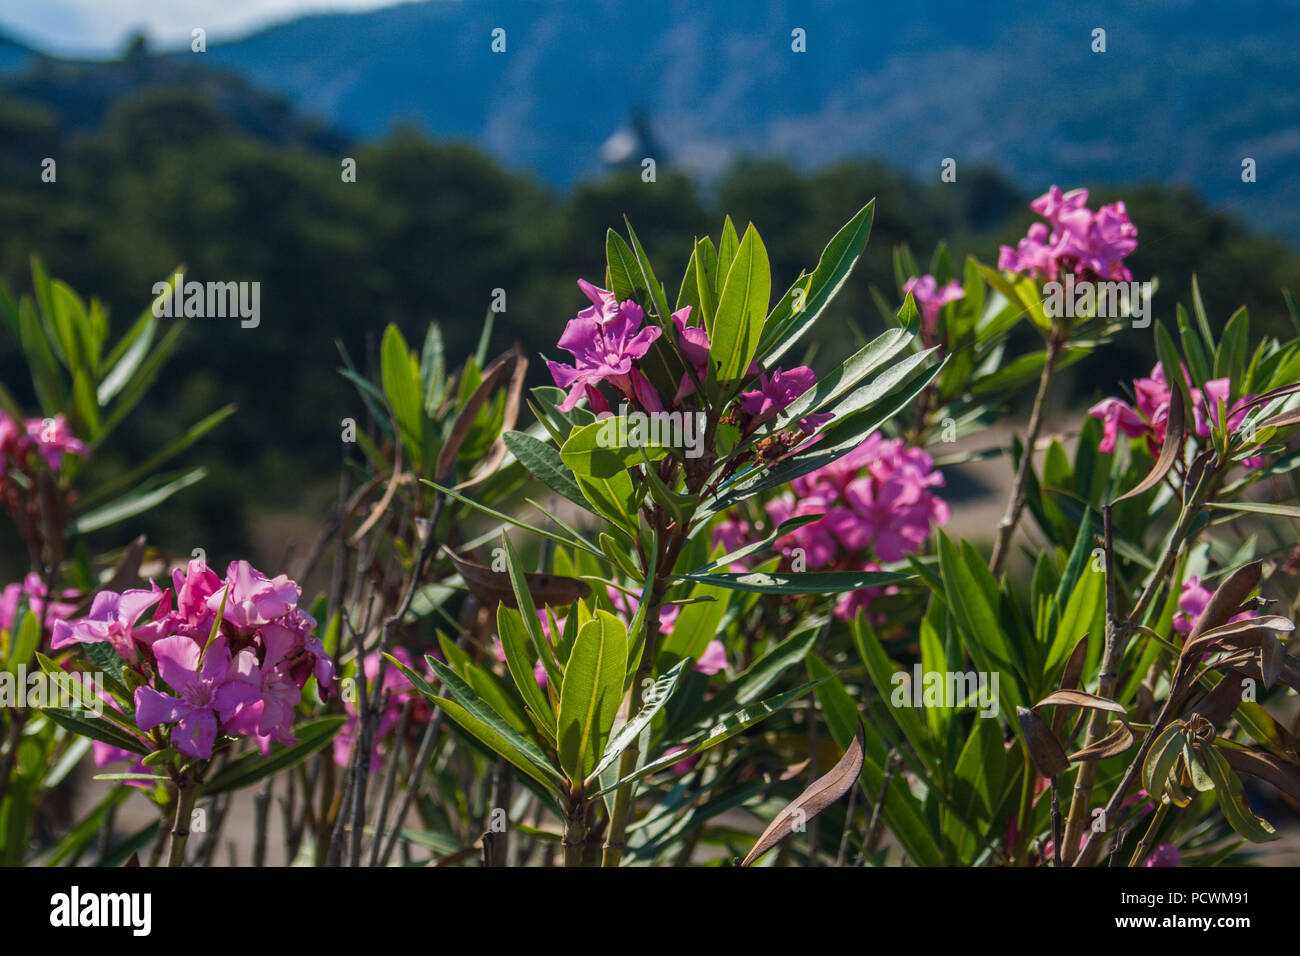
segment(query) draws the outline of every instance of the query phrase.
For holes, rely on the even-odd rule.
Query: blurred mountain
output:
[[[670,0],[653,6],[606,0],[430,0],[367,12],[305,16],[195,54],[141,55],[87,72],[81,86],[66,80],[76,116],[135,78],[146,60],[154,70],[222,66],[289,100],[296,109],[357,137],[372,137],[408,121],[439,138],[473,140],[507,164],[564,185],[601,171],[602,146],[625,139],[628,118],[642,116],[675,164],[711,176],[738,154],[772,154],[811,168],[848,156],[878,156],[897,168],[937,182],[943,158],[954,157],[960,171],[981,160],[1003,170],[1030,192],[1050,184],[1150,181],[1194,186],[1217,206],[1237,211],[1261,227],[1300,241],[1300,96],[1300,5],[1248,0],[1226,6],[1214,0],[1120,0],[1101,7],[1069,0],[974,5],[962,0],[824,0],[814,6],[794,0],[731,4]],[[20,44],[0,40],[0,74],[11,73],[34,55]],[[1242,183],[1242,161],[1255,159],[1258,182]],[[248,121],[276,125],[274,114],[254,110]],[[1105,52],[1094,52],[1096,29],[1105,30]],[[794,52],[798,29],[807,52]]]
[[[365,13],[309,16],[210,49],[205,56],[289,97],[297,107],[361,136],[373,135],[410,120],[438,137],[472,139],[512,166],[529,168],[562,185],[600,169],[601,147],[630,115],[643,111],[676,162],[694,171],[715,174],[736,152],[778,155],[814,167],[847,155],[872,155],[924,178],[938,179],[942,158],[991,162],[1033,192],[1048,185],[1146,180],[1195,186],[1215,204],[1238,210],[1262,226],[1300,240],[1300,87],[1300,5],[1251,0],[1225,5],[1215,0],[1121,0],[1101,7],[1069,0],[1043,0],[1029,4],[971,4],[964,0],[826,0],[815,5],[789,0],[731,4],[676,0],[651,5],[605,0],[432,0]],[[1256,160],[1258,182],[1242,183],[1242,160]],[[1106,52],[1092,52],[1096,28],[1105,29]],[[492,52],[493,30],[504,29],[505,52]],[[804,30],[806,53],[792,51],[795,29]]]
[[[0,76],[18,72],[27,67],[36,55],[32,50],[23,44],[4,36],[0,34]]]

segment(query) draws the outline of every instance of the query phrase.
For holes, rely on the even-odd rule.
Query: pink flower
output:
[[[27,435],[34,443],[39,454],[52,471],[57,471],[62,467],[64,453],[87,456],[90,449],[70,433],[65,417],[61,413],[49,419],[30,419],[26,424]]]
[[[250,633],[262,626],[287,615],[296,604],[301,594],[301,588],[284,574],[270,580],[245,560],[230,563],[227,573],[228,594],[221,591],[210,594],[207,599],[207,607],[215,614],[225,601],[223,620],[242,633]]]
[[[1089,415],[1103,421],[1103,438],[1098,447],[1101,452],[1108,453],[1114,450],[1119,431],[1123,430],[1125,434],[1131,438],[1141,436],[1150,426],[1131,408],[1121,400],[1114,398],[1108,398],[1089,409]]]
[[[139,618],[163,597],[163,592],[155,587],[151,590],[135,589],[119,593],[104,591],[98,593],[93,600],[89,615],[75,622],[56,621],[50,646],[54,651],[79,643],[95,643],[109,641],[125,662],[133,663],[140,659],[135,631]]]
[[[649,412],[663,410],[662,402],[644,375],[634,367],[633,361],[644,357],[661,332],[657,326],[641,327],[644,316],[641,307],[631,299],[618,304],[613,294],[580,280],[579,285],[593,304],[569,321],[557,345],[575,356],[575,365],[569,366],[548,360],[547,365],[557,385],[569,392],[559,407],[561,411],[570,411],[583,396],[587,397],[594,411],[609,411],[608,403],[595,387],[601,382],[608,382]]]
[[[711,640],[705,651],[696,662],[694,669],[699,672],[711,676],[725,669],[727,665],[726,648],[721,640]]]
[[[1179,851],[1174,845],[1166,843],[1158,845],[1142,863],[1142,867],[1178,867],[1181,863],[1181,855]]]
[[[799,366],[789,370],[775,369],[770,379],[765,373],[760,373],[759,386],[757,390],[741,393],[739,397],[742,410],[753,417],[755,424],[776,416],[816,383],[815,373],[809,367]],[[815,413],[800,420],[800,428],[807,434],[812,434],[820,425],[833,418],[833,413]]]
[[[926,340],[933,340],[936,334],[939,315],[944,306],[965,297],[964,291],[957,281],[951,281],[941,287],[937,287],[937,280],[931,275],[927,274],[922,276],[908,279],[903,288],[904,294],[911,292],[921,309],[922,324],[921,329]]]
[[[171,744],[183,754],[199,759],[210,758],[218,730],[223,722],[235,716],[241,708],[258,700],[261,692],[259,670],[255,653],[248,647],[232,657],[223,636],[215,638],[204,653],[197,642],[185,635],[158,639],[152,648],[161,676],[178,696],[169,696],[149,687],[136,688],[135,697],[137,726],[146,731],[163,724],[175,724],[170,737]]]
[[[52,631],[56,623],[65,619],[77,606],[73,603],[51,601],[46,608],[47,590],[39,575],[30,571],[21,583],[10,583],[0,593],[0,630],[11,630],[15,621],[20,600],[25,599],[30,612],[40,619],[43,613],[46,631]],[[66,599],[76,599],[82,595],[77,590],[64,590],[61,596]]]
[[[707,376],[710,339],[704,327],[688,325],[691,309],[689,304],[671,315],[678,338],[678,346],[684,358],[691,366],[696,378],[702,383]],[[678,391],[672,400],[675,406],[695,391],[695,381],[689,371],[683,373]]]
[[[1164,443],[1172,398],[1172,393],[1161,364],[1157,363],[1149,377],[1133,381],[1136,409],[1119,399],[1106,398],[1089,409],[1089,415],[1103,421],[1103,437],[1098,447],[1101,452],[1113,452],[1120,430],[1132,439],[1145,436],[1148,449],[1155,456]],[[1212,426],[1220,423],[1219,404],[1223,403],[1226,408],[1232,385],[1228,379],[1215,379],[1205,383],[1204,392],[1194,386],[1185,367],[1182,371],[1192,402],[1193,430],[1201,438],[1209,437]],[[1235,431],[1247,414],[1246,405],[1253,396],[1246,395],[1239,398],[1228,410],[1227,428]],[[1247,468],[1263,467],[1263,457],[1253,457],[1242,461]]]
[[[1137,230],[1128,217],[1125,204],[1121,202],[1102,207],[1095,214],[1086,208],[1088,190],[1078,189],[1065,193],[1053,184],[1047,193],[1031,202],[1030,207],[1049,223],[1034,223],[1015,249],[1005,246],[1000,248],[999,269],[1055,280],[1060,271],[1077,273],[1089,280],[1131,280],[1131,274],[1122,260],[1137,249]]]
[[[948,505],[933,491],[945,483],[942,474],[934,469],[932,458],[921,449],[909,447],[900,439],[887,439],[875,432],[862,445],[844,457],[792,482],[794,494],[767,502],[766,510],[776,526],[798,515],[824,515],[777,539],[776,545],[791,563],[800,556],[808,568],[832,567],[838,570],[880,570],[879,562],[897,561],[921,548],[935,527],[946,523],[950,515]],[[851,617],[882,593],[896,593],[896,589],[866,588],[847,593],[836,604],[836,614],[843,618]]]

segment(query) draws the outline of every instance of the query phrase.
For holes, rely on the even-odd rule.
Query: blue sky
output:
[[[395,5],[400,0],[0,0],[0,30],[47,51],[65,54],[106,54],[118,51],[129,36],[142,28],[159,47],[188,44],[193,27],[204,27],[210,40],[245,33],[258,27],[309,12],[368,9]]]

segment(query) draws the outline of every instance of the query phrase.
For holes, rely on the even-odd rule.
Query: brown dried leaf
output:
[[[796,822],[804,822],[816,816],[851,790],[857,783],[864,761],[864,729],[859,719],[856,735],[843,756],[829,772],[816,780],[797,798],[780,811],[760,836],[742,862],[741,866],[749,866],[793,831]]]
[[[444,486],[455,465],[460,449],[472,428],[479,411],[487,399],[505,378],[520,355],[517,348],[503,354],[493,361],[483,370],[480,382],[456,417],[450,433],[439,453],[435,468],[434,481]]]
[[[484,607],[495,607],[498,602],[513,608],[518,607],[508,572],[496,572],[487,567],[463,559],[443,545],[444,551],[471,591]],[[578,579],[549,573],[526,573],[525,578],[528,589],[536,604],[557,607],[571,604],[590,594],[590,588],[585,582]]]
[[[1112,504],[1136,497],[1158,486],[1175,463],[1181,458],[1185,435],[1185,411],[1181,388],[1173,388],[1165,440],[1158,457],[1152,469],[1140,483],[1128,492],[1115,499]]]
[[[1254,750],[1239,750],[1231,748],[1219,748],[1219,751],[1233,770],[1253,776],[1266,781],[1294,800],[1300,800],[1300,766],[1285,760],[1275,754]]]
[[[1034,710],[1047,706],[1061,706],[1076,707],[1116,713],[1127,717],[1127,712],[1123,706],[1112,700],[1079,690],[1067,690],[1063,689],[1052,693],[1034,705]]]
[[[1131,747],[1136,736],[1126,721],[1118,721],[1119,726],[1111,733],[1105,737],[1069,756],[1070,763],[1103,760],[1123,753]]]
[[[1041,775],[1048,778],[1053,778],[1069,768],[1069,760],[1059,740],[1045,721],[1030,708],[1017,707],[1017,716],[1031,759]]]
[[[1067,660],[1062,673],[1059,687],[1063,690],[1072,690],[1077,688],[1086,662],[1089,634],[1084,634],[1076,644]],[[1052,713],[1051,729],[1058,737],[1064,726],[1068,712],[1065,707],[1057,707]]]
[[[1262,562],[1254,562],[1238,569],[1228,576],[1216,590],[1188,636],[1189,641],[1198,637],[1207,631],[1227,623],[1245,601],[1249,595],[1259,584],[1262,574]]]
[[[528,366],[527,356],[517,344],[514,350],[516,357],[508,389],[501,431],[501,435],[513,429],[517,423]],[[478,466],[476,475],[455,486],[454,490],[461,491],[482,482],[493,475],[507,455],[508,451],[501,436],[498,436],[488,457]]]

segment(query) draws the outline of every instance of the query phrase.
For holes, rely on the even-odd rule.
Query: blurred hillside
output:
[[[317,514],[337,483],[339,419],[362,412],[352,387],[337,374],[339,339],[363,367],[390,320],[418,340],[429,320],[442,322],[453,364],[472,349],[494,288],[507,290],[507,310],[497,323],[494,352],[518,339],[529,351],[550,353],[566,319],[584,304],[573,280],[603,275],[604,231],[629,216],[669,285],[675,287],[695,235],[717,231],[724,212],[761,228],[780,289],[816,259],[826,238],[864,201],[878,196],[878,211],[867,255],[820,332],[814,364],[829,364],[881,324],[869,291],[873,285],[896,301],[891,251],[905,242],[924,260],[943,237],[959,256],[972,251],[991,261],[1000,242],[1015,242],[1033,218],[1024,205],[1034,193],[990,167],[963,166],[957,183],[922,182],[896,170],[886,144],[878,152],[889,164],[856,158],[809,170],[783,159],[737,159],[707,184],[683,169],[661,168],[657,183],[610,170],[564,190],[510,169],[474,146],[435,141],[412,126],[366,142],[302,116],[287,102],[203,61],[155,58],[138,48],[121,61],[89,65],[37,59],[0,83],[0,277],[15,292],[28,290],[28,257],[38,253],[52,273],[109,305],[117,330],[149,304],[152,285],[184,262],[189,279],[261,281],[261,325],[243,330],[237,320],[193,319],[178,359],[107,455],[125,459],[225,402],[237,401],[242,411],[190,453],[212,473],[141,530],[185,554],[198,542],[218,551],[242,545],[267,514]],[[1156,317],[1169,317],[1196,271],[1217,325],[1242,303],[1265,325],[1284,321],[1281,287],[1300,288],[1300,260],[1291,249],[1182,189],[1136,185],[1096,190],[1096,200],[1126,199],[1142,242],[1131,262],[1139,279],[1160,275]],[[1150,333],[1133,331],[1091,364],[1072,368],[1076,400],[1151,366]],[[12,342],[0,336],[0,379],[24,401],[31,395]],[[345,155],[357,159],[357,182],[343,183],[339,165]],[[57,157],[57,183],[40,181],[43,157]],[[1063,176],[1063,187],[1088,184]]]

